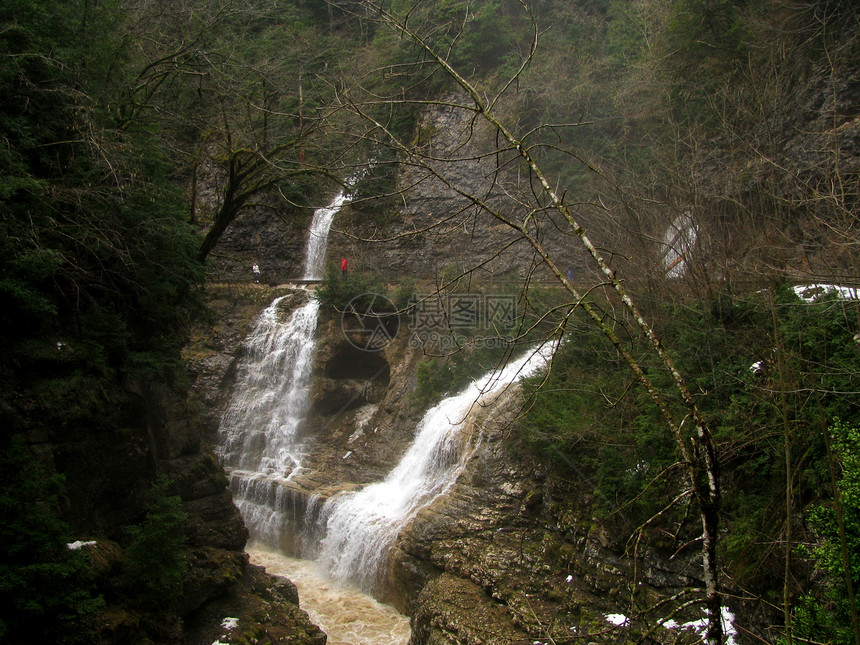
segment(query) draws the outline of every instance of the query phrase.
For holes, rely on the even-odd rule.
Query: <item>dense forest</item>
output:
[[[416,164],[435,135],[420,122],[425,104],[463,93],[458,77],[487,99],[477,114],[490,115],[517,133],[517,145],[497,144],[497,174],[516,173],[518,150],[527,153],[611,264],[611,280],[595,270],[575,280],[614,341],[561,288],[518,284],[526,328],[561,330],[578,341],[561,345],[550,376],[530,382],[524,394],[529,410],[511,441],[543,459],[557,474],[592,482],[608,526],[671,550],[680,536],[696,539],[686,494],[683,448],[694,435],[682,422],[674,443],[657,404],[621,359],[621,347],[658,391],[672,391],[673,379],[649,339],[613,301],[613,276],[630,292],[695,399],[694,414],[683,401],[666,403],[676,421],[702,415],[720,474],[716,554],[721,588],[757,601],[781,618],[773,642],[860,643],[860,310],[857,303],[860,172],[860,13],[849,0],[534,0],[399,0],[187,1],[179,3],[8,0],[0,8],[0,404],[3,489],[0,498],[4,552],[0,560],[0,637],[9,642],[97,642],[98,619],[112,602],[131,602],[151,613],[179,611],[183,515],[166,481],[152,477],[150,490],[136,495],[139,511],[112,537],[124,546],[123,581],[108,592],[98,586],[83,553],[65,547],[72,538],[65,483],[39,446],[101,424],[139,383],[184,384],[181,349],[191,320],[207,316],[203,285],[213,275],[211,254],[224,232],[247,211],[264,208],[286,222],[306,222],[309,207],[373,162],[357,186],[356,214],[382,226],[398,217],[397,173],[403,164]],[[469,378],[480,361],[469,351],[425,361],[419,371],[416,404],[424,406]],[[553,205],[532,174],[527,183],[539,210]],[[667,227],[687,242],[683,249],[662,239]],[[852,296],[819,285],[854,288]]]

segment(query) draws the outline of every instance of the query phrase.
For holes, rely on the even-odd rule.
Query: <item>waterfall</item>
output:
[[[220,426],[222,459],[227,467],[287,478],[300,463],[294,451],[298,427],[307,406],[308,391],[319,302],[312,298],[295,310],[287,321],[282,322],[279,308],[284,296],[275,299],[263,312],[246,342],[246,356],[239,368],[238,385]]]
[[[318,560],[338,580],[355,584],[370,592],[378,591],[379,583],[384,575],[389,552],[402,528],[422,509],[450,489],[463,469],[471,453],[464,444],[468,440],[461,435],[472,406],[492,404],[487,399],[512,383],[545,367],[555,347],[550,343],[529,352],[500,369],[492,370],[457,394],[445,399],[428,411],[417,426],[414,440],[398,464],[383,481],[372,484],[356,492],[343,493],[330,499],[321,512],[321,519],[326,522]]]
[[[673,278],[682,278],[686,272],[698,235],[698,227],[691,211],[687,211],[676,217],[664,235],[663,243],[665,248],[663,255],[663,261],[666,277]]]
[[[284,486],[300,469],[303,448],[298,436],[308,407],[311,369],[314,355],[319,302],[311,296],[285,320],[280,306],[287,296],[277,298],[262,312],[246,342],[246,352],[238,370],[237,385],[230,404],[219,425],[219,457],[229,473],[234,499],[252,536],[259,541],[275,546],[283,546],[292,539],[295,527],[285,526],[285,519],[299,514],[292,491]],[[327,207],[315,210],[310,229],[304,277],[314,278],[322,273],[328,233],[335,215],[348,197],[342,191]]]
[[[347,192],[342,192],[326,207],[317,209],[314,214],[310,228],[306,251],[306,255],[303,279],[322,279],[328,236],[334,216],[348,198]]]
[[[369,591],[379,591],[378,582],[386,574],[390,550],[403,528],[417,513],[451,488],[480,440],[466,430],[472,407],[490,405],[500,390],[545,366],[555,346],[548,343],[490,372],[429,410],[416,428],[414,440],[395,468],[383,480],[356,491],[337,494],[324,503],[299,486],[303,452],[301,429],[309,404],[310,377],[314,354],[319,302],[312,297],[288,315],[284,313],[285,298],[295,299],[296,293],[275,299],[259,317],[246,343],[246,356],[240,364],[234,396],[219,426],[219,454],[229,474],[233,495],[254,541],[294,553],[312,536],[322,536],[314,549],[319,563],[338,581],[351,583]],[[305,277],[312,280],[322,274],[328,232],[335,215],[349,197],[343,192],[328,206],[315,212],[308,240]]]

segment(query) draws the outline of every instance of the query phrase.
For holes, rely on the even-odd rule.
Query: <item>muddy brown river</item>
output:
[[[259,545],[249,545],[247,551],[253,564],[263,566],[270,574],[286,577],[295,583],[298,588],[301,608],[308,613],[310,619],[328,635],[328,645],[407,645],[410,637],[409,618],[396,611],[393,607],[380,603],[358,590],[341,586],[327,578],[314,562],[285,556],[278,552]]]

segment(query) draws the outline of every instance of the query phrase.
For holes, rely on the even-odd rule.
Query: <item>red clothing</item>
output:
[[[346,272],[347,270],[347,259],[345,258],[343,258],[341,264],[341,268],[342,272]]]

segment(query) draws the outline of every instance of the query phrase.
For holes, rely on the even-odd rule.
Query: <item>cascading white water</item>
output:
[[[260,316],[253,331],[246,342],[246,357],[240,367],[237,387],[230,405],[222,420],[220,428],[223,462],[229,467],[287,479],[299,463],[295,448],[297,429],[306,409],[313,348],[312,340],[316,330],[319,302],[312,298],[295,310],[287,321],[280,320],[279,306],[284,297],[278,297]]]
[[[324,537],[321,542],[318,561],[338,580],[355,584],[370,592],[378,591],[378,584],[384,573],[389,551],[401,530],[421,508],[427,506],[451,487],[464,467],[471,453],[463,443],[461,433],[470,410],[475,405],[488,405],[487,397],[498,392],[512,383],[545,367],[554,348],[553,344],[547,344],[509,363],[502,369],[489,372],[456,395],[446,398],[427,412],[417,427],[415,439],[399,463],[383,481],[368,486],[359,491],[340,494],[328,500],[321,514],[326,523]]]
[[[300,427],[307,411],[311,369],[314,353],[319,302],[313,296],[293,311],[288,320],[284,320],[279,306],[285,297],[279,297],[259,316],[254,329],[246,341],[246,355],[239,367],[236,390],[219,427],[219,457],[229,472],[235,501],[253,538],[277,547],[284,541],[284,516],[288,515],[295,501],[281,484],[291,479],[301,466],[302,445],[299,439]],[[342,192],[326,207],[315,210],[308,241],[305,278],[314,278],[322,273],[327,238],[334,216],[346,200],[346,193]]]
[[[334,216],[340,209],[348,198],[347,192],[341,192],[330,205],[324,208],[317,209],[314,214],[310,228],[306,251],[306,255],[303,279],[317,280],[322,278],[328,238]]]
[[[319,562],[339,581],[352,583],[371,591],[386,567],[389,551],[401,530],[418,512],[452,487],[476,445],[463,431],[472,405],[489,405],[487,397],[546,364],[553,347],[547,345],[485,375],[458,394],[443,401],[429,411],[418,426],[413,444],[386,479],[356,492],[336,495],[321,509],[297,508],[314,502],[294,495],[295,482],[289,483],[302,466],[301,425],[307,410],[318,306],[314,298],[294,310],[287,321],[279,309],[283,299],[277,299],[261,314],[247,343],[247,355],[240,367],[236,391],[219,429],[219,453],[230,474],[234,497],[254,542],[286,550],[299,543],[295,534],[303,530],[296,518],[317,518],[316,533],[325,535],[318,546]],[[322,275],[328,232],[336,212],[348,200],[344,192],[327,207],[316,211],[309,235],[304,278],[315,279]]]
[[[246,342],[246,356],[239,369],[238,385],[230,405],[221,422],[219,430],[222,462],[230,471],[234,498],[252,535],[269,543],[277,543],[280,532],[280,518],[286,503],[280,482],[289,480],[301,465],[301,445],[298,439],[298,432],[308,406],[308,397],[319,302],[312,298],[295,310],[287,321],[281,321],[279,312],[280,296],[259,317],[254,330]]]

